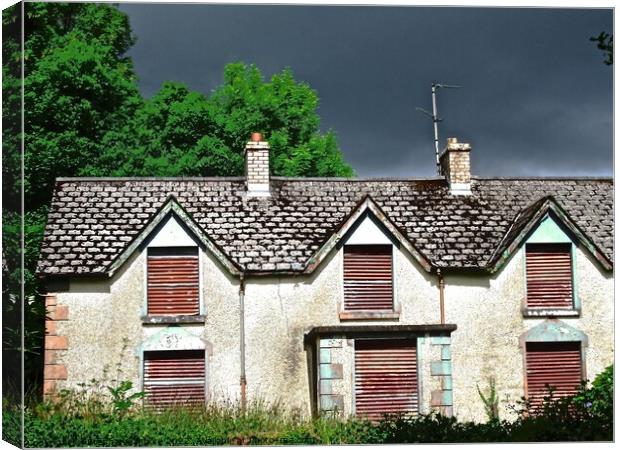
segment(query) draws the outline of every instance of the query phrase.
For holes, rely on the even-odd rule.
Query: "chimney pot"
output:
[[[471,195],[471,180],[470,153],[471,147],[469,143],[459,143],[457,138],[452,137],[447,139],[447,145],[440,157],[441,172],[446,178],[452,195]]]
[[[263,138],[262,133],[258,132],[253,132],[251,135],[251,141],[255,142],[259,142],[263,140]]]

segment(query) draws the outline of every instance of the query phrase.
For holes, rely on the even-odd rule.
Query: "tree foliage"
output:
[[[604,31],[603,31],[597,36],[589,38],[592,41],[597,42],[597,48],[603,51],[605,55],[604,63],[607,65],[613,65],[613,36]]]
[[[102,156],[80,172],[85,175],[134,176],[221,176],[243,175],[244,167],[243,149],[252,131],[262,131],[272,148],[272,174],[288,176],[352,176],[352,170],[343,160],[333,131],[323,135],[319,132],[318,95],[306,84],[296,82],[289,68],[275,75],[266,83],[257,67],[240,63],[226,65],[223,84],[208,97],[200,93],[189,90],[183,83],[166,82],[158,92],[141,106],[126,126],[107,135]]]
[[[88,163],[99,156],[104,149],[102,141],[105,135],[129,120],[142,101],[137,86],[131,60],[123,55],[133,42],[127,16],[116,9],[102,4],[70,4],[35,3],[26,5],[25,73],[24,86],[25,135],[25,175],[24,184],[25,196],[37,206],[47,204],[51,195],[54,179],[59,176],[74,176]]]
[[[3,350],[21,351],[20,316],[22,224],[24,228],[25,335],[27,356],[26,378],[40,382],[41,351],[45,310],[41,295],[43,288],[34,275],[55,178],[65,176],[217,176],[242,175],[244,168],[243,148],[251,132],[262,131],[272,146],[272,174],[292,176],[351,176],[354,171],[343,161],[334,132],[320,133],[317,113],[318,95],[306,84],[295,81],[290,70],[283,70],[266,83],[257,67],[240,63],[230,64],[225,68],[224,83],[209,96],[190,90],[182,83],[166,82],[152,98],[146,100],[140,95],[132,62],[126,53],[134,43],[128,17],[111,4],[79,3],[28,3],[24,4],[25,41],[21,49],[21,5],[17,4],[3,11],[3,181],[3,259],[9,269],[3,289]],[[21,127],[22,55],[24,63],[24,131]],[[22,137],[24,148],[24,171],[23,186],[21,177]],[[25,211],[20,207],[23,187]],[[4,367],[19,367],[14,361]]]

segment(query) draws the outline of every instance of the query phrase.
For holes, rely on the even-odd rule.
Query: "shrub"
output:
[[[11,403],[4,397],[2,407],[2,440],[10,443],[18,447],[21,447],[21,409],[18,404]]]
[[[584,389],[575,397],[575,401],[587,408],[589,408],[593,415],[612,418],[613,414],[613,363],[599,374],[595,378],[590,389]]]
[[[415,417],[391,416],[377,423],[354,418],[344,420],[328,416],[315,419],[307,417],[300,411],[290,411],[279,404],[252,403],[243,411],[236,402],[191,409],[173,408],[158,413],[140,408],[133,404],[127,406],[127,385],[119,385],[121,392],[106,401],[94,394],[88,395],[81,391],[64,394],[63,401],[57,404],[45,403],[25,408],[25,442],[27,447],[129,447],[245,445],[427,443],[528,442],[613,440],[612,404],[613,368],[609,368],[596,378],[589,390],[585,386],[576,397],[555,399],[552,390],[537,415],[521,415],[515,422],[490,420],[486,423],[460,422],[455,418],[432,414]],[[3,407],[5,433],[18,433],[8,437],[19,440],[19,409]],[[522,412],[529,410],[526,402],[519,402],[515,408]]]

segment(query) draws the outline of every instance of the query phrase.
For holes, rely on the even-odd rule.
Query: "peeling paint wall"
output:
[[[525,370],[519,339],[522,334],[542,322],[545,318],[524,318],[521,310],[526,293],[524,256],[521,248],[503,269],[491,277],[482,275],[478,276],[450,275],[445,277],[446,283],[445,298],[447,323],[457,323],[458,329],[452,333],[454,413],[459,419],[482,421],[486,420],[483,403],[477,391],[477,384],[485,395],[489,395],[489,379],[494,378],[500,402],[499,411],[500,417],[510,419],[515,417],[509,407],[524,395],[524,384]],[[577,294],[581,300],[582,310],[580,317],[562,317],[558,319],[587,334],[589,341],[585,356],[587,378],[591,380],[613,361],[613,277],[605,272],[581,249],[577,247],[575,273]]]
[[[59,388],[77,388],[79,384],[93,379],[104,380],[104,368],[108,368],[107,380],[131,380],[136,388],[141,388],[141,362],[143,346],[155,335],[165,329],[166,325],[143,325],[141,318],[144,310],[146,250],[132,257],[111,280],[102,282],[72,281],[68,292],[58,292],[57,303],[69,306],[69,320],[57,323],[57,332],[68,337],[68,350],[62,350],[57,360],[67,367],[68,376],[66,381],[59,384]],[[239,396],[239,321],[238,280],[229,276],[213,258],[203,253],[201,270],[206,316],[205,324],[180,325],[185,329],[202,340],[207,354],[208,394],[209,398],[237,400]],[[177,342],[174,348],[184,348],[184,342]]]
[[[248,395],[260,398],[278,399],[292,407],[310,411],[309,377],[303,343],[303,335],[313,327],[341,324],[338,313],[342,308],[342,251],[333,251],[315,273],[308,277],[279,277],[275,283],[273,278],[250,279],[246,285],[246,332]],[[422,270],[408,255],[396,250],[394,254],[394,273],[395,299],[401,310],[400,320],[347,321],[346,324],[430,324],[439,322],[438,291],[433,278]],[[352,383],[346,383],[345,389],[337,392],[344,396],[344,414],[350,414]],[[350,379],[352,360],[343,362],[344,380]]]
[[[248,400],[280,401],[284,406],[310,413],[312,394],[310,388],[313,376],[302,338],[312,327],[341,324],[338,313],[342,308],[342,252],[334,249],[317,270],[309,276],[255,277],[247,279],[245,299],[246,323],[246,366]],[[490,376],[496,380],[502,418],[511,418],[504,399],[516,400],[522,396],[524,371],[518,336],[544,320],[539,318],[523,318],[521,307],[525,295],[524,258],[520,250],[496,275],[446,275],[445,306],[447,323],[456,323],[458,327],[451,339],[452,402],[454,414],[461,420],[485,420],[483,404],[478,395],[476,384],[486,392]],[[143,325],[140,318],[144,303],[145,251],[133,256],[111,280],[103,282],[71,281],[69,292],[58,292],[57,303],[69,306],[69,320],[57,323],[58,334],[68,336],[69,348],[58,353],[59,361],[67,366],[68,377],[58,388],[74,387],[93,378],[101,378],[105,366],[109,367],[111,377],[115,377],[118,363],[122,372],[120,378],[132,380],[139,388],[142,345],[166,325]],[[203,251],[201,272],[206,321],[204,325],[181,325],[203,340],[207,354],[208,397],[217,400],[235,400],[239,398],[239,280],[228,274],[212,256]],[[582,307],[582,317],[560,319],[588,334],[589,342],[586,352],[587,376],[591,379],[613,360],[613,278],[605,273],[581,250],[576,250],[576,284]],[[396,307],[400,312],[399,320],[346,321],[346,325],[393,324],[435,324],[439,322],[439,295],[436,277],[427,273],[405,252],[394,250],[394,283]],[[334,392],[343,396],[344,414],[351,413],[353,382],[353,346],[349,339],[344,339],[334,358],[341,360],[343,376],[333,384]],[[430,411],[432,392],[442,388],[438,378],[431,376],[431,361],[441,361],[441,346],[432,344],[427,336],[421,356],[423,367],[422,411]],[[122,354],[124,338],[128,346]]]

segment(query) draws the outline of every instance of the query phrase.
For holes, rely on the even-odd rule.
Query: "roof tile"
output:
[[[370,196],[396,226],[422,254],[438,267],[483,268],[521,210],[550,194],[608,258],[613,260],[613,184],[611,179],[472,179],[472,196],[452,196],[443,179],[407,180],[271,179],[272,196],[268,198],[247,198],[243,179],[92,179],[62,179],[57,181],[37,271],[43,275],[105,273],[113,261],[129,244],[172,195],[205,232],[236,264],[250,271],[299,270],[351,213],[364,197]]]

